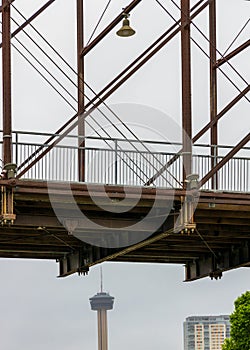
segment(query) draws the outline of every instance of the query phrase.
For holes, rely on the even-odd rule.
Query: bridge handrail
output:
[[[90,150],[99,151],[112,152],[116,151],[117,152],[131,153],[138,154],[136,153],[145,154],[150,154],[146,151],[141,151],[139,152],[135,150],[131,149],[118,149],[118,150],[107,148],[102,148],[87,146],[83,147],[77,146],[67,145],[58,145],[54,147],[56,148],[63,149],[68,148],[66,149],[83,150]],[[41,146],[48,147],[49,145],[47,144],[19,142],[18,143],[14,142],[13,141],[13,145],[28,146],[35,146],[39,147]],[[153,151],[152,152],[153,154],[174,156],[177,153],[173,152]],[[199,154],[195,153],[194,152],[193,157],[198,157],[211,158],[215,157],[210,154]],[[250,158],[241,156],[235,156],[237,157],[233,157],[233,159],[249,160]],[[204,144],[202,145],[193,145],[196,146],[200,147],[202,146],[207,148],[212,146],[207,146]],[[218,155],[217,157],[218,159],[222,157],[223,156]],[[0,142],[1,145],[3,143],[1,142]],[[248,148],[244,148],[245,150]]]
[[[182,144],[178,142],[167,142],[160,140],[142,140],[148,145],[146,150],[141,145],[133,148],[131,142],[138,145],[139,141],[134,139],[128,140],[117,138],[89,136],[84,137],[87,141],[84,147],[78,147],[79,136],[70,134],[63,143],[59,144],[44,157],[28,170],[23,178],[42,179],[64,181],[78,181],[78,150],[85,150],[85,160],[86,182],[117,184],[126,184],[132,179],[136,185],[143,185],[155,173],[155,169],[168,162],[181,148]],[[236,155],[218,171],[217,176],[220,190],[229,190],[250,192],[250,147],[245,146],[241,152]],[[20,131],[13,131],[13,162],[19,165],[37,151],[37,155],[51,145],[42,143],[42,138],[51,135],[47,133]],[[216,159],[216,163],[221,161],[228,149],[234,148],[229,145],[222,145],[214,146],[204,144],[194,144],[193,151],[193,173],[200,174],[200,179],[210,171],[214,164],[212,160]],[[169,166],[168,171],[154,181],[154,186],[180,188],[183,175],[182,156]],[[211,147],[216,147],[218,150],[216,158],[211,153]],[[203,189],[211,189],[212,184],[209,180]]]
[[[126,139],[120,138],[91,136],[73,135],[67,135],[65,138],[93,140],[111,141],[124,142],[145,143],[150,144],[169,145],[178,146],[182,146],[182,142],[171,141],[151,140],[143,139],[139,141],[135,139]],[[20,135],[43,136],[55,136],[59,138],[60,134],[55,134],[40,132],[25,131],[19,130],[21,131],[12,131],[13,134]],[[234,146],[222,144],[217,145],[213,145],[205,143],[194,143],[193,146],[195,147],[199,147],[224,149],[232,149],[233,147]],[[43,143],[39,144],[35,143],[34,145],[44,146],[48,146],[48,143],[47,145]],[[250,150],[250,146],[245,146],[241,149],[247,150]],[[12,144],[16,143],[15,139]],[[0,133],[2,133],[2,130],[0,130]],[[0,143],[2,143],[1,139]],[[18,143],[20,143],[19,140]]]

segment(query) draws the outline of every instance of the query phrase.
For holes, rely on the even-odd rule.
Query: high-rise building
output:
[[[224,342],[224,340],[230,336],[230,323],[228,315],[220,315],[216,316],[193,316],[187,317],[184,323],[184,350],[221,350],[222,345]]]

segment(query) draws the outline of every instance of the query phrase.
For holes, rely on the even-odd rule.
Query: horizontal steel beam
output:
[[[78,213],[79,217],[73,212],[68,211],[68,217],[65,217],[65,228],[68,222],[70,228],[70,221],[76,222],[76,228],[75,230],[76,234],[80,235],[87,232],[91,233],[93,231],[93,227],[90,222],[93,222],[100,227],[100,234],[116,233],[129,232],[133,232],[137,233],[141,231],[146,232],[151,232],[154,228],[153,217],[151,221],[145,220],[140,222],[135,218],[130,218],[126,219],[110,217],[110,218],[103,217],[98,216],[92,217],[88,215],[89,220],[82,219],[81,211]],[[37,215],[34,213],[29,214],[23,214],[17,215],[13,229],[16,227],[20,228],[23,227],[32,227],[34,228],[41,227],[57,229],[62,229],[63,227],[59,221],[56,216]],[[133,229],[133,225],[137,224],[137,229],[135,232]],[[63,209],[63,214],[65,211]],[[1,227],[0,230],[1,233]]]
[[[57,277],[66,277],[72,274],[77,272],[80,274],[87,274],[88,272],[88,267],[85,267],[85,261],[84,256],[81,250],[79,250],[71,254],[69,254],[59,260],[59,276]]]
[[[90,263],[106,256],[110,253],[111,249],[102,248],[93,246],[89,246],[87,247],[82,247],[70,254],[66,255],[62,258],[59,259],[59,277],[65,277],[70,275],[74,273],[83,274],[87,274],[89,270]]]
[[[231,248],[224,251],[219,252],[216,257],[212,255],[208,255],[200,259],[198,259],[192,262],[188,262],[185,267],[186,272],[186,276],[185,281],[192,281],[209,276],[212,279],[217,279],[222,277],[222,272],[226,271],[240,267],[248,266],[250,263],[250,241],[246,240],[241,244],[237,246],[231,246]]]
[[[53,255],[54,253],[54,258],[64,256],[62,255],[68,254],[72,252],[72,249],[69,247],[61,245],[62,246],[54,245],[39,245],[41,244],[34,245],[32,244],[28,245],[24,243],[17,245],[13,243],[12,244],[8,243],[5,243],[1,242],[0,253],[0,257],[2,253],[6,253],[6,252],[14,254],[27,254],[25,253],[33,254],[31,258],[36,258],[36,254],[45,254],[43,255],[49,254]]]

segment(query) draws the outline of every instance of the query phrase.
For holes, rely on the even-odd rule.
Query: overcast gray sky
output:
[[[250,270],[246,268],[225,273],[221,281],[211,281],[207,278],[196,282],[184,283],[184,267],[171,265],[105,263],[103,268],[105,289],[115,298],[114,310],[109,313],[110,350],[132,348],[140,350],[163,349],[178,350],[183,349],[182,324],[186,316],[204,314],[227,314],[231,312],[235,298],[250,288]],[[56,262],[8,260],[0,259],[0,303],[1,348],[5,350],[36,349],[56,350],[97,349],[97,327],[96,314],[90,310],[88,298],[94,295],[99,289],[99,267],[93,267],[87,277],[72,276],[64,279],[57,279],[58,267]],[[136,30],[136,36],[127,39],[115,37],[115,30],[86,57],[86,80],[97,91],[102,87],[155,39],[173,22],[154,0],[144,0],[131,14],[131,24]],[[178,124],[181,119],[181,108],[179,36],[160,52],[140,71],[107,101],[112,105],[129,104],[129,111],[134,103],[157,109],[169,116]],[[13,49],[13,124],[15,130],[21,130],[53,132],[74,112]],[[76,67],[75,48],[75,0],[58,0],[33,23],[70,63],[72,67]],[[223,54],[249,18],[250,2],[242,0],[218,0],[218,48]],[[193,106],[194,132],[199,130],[209,119],[208,72],[208,60],[203,54],[192,44]],[[236,143],[249,131],[249,103],[244,98],[221,123],[220,143]],[[170,140],[171,136],[164,132],[164,120],[145,120],[145,115],[137,115],[135,121],[129,114],[124,120],[148,127],[137,128],[145,138],[160,133]],[[106,4],[106,0],[85,0],[85,24],[87,41]],[[220,92],[218,102],[220,111],[238,92],[218,72]],[[249,82],[250,76],[249,49],[230,61]],[[65,87],[76,96],[76,91],[21,33],[17,37],[36,53],[37,57],[62,80]],[[105,27],[130,1],[113,0],[98,30]],[[16,0],[14,4],[27,17],[42,5],[45,1]],[[207,33],[207,10],[194,22]],[[249,24],[231,48],[235,48],[249,38]],[[225,72],[243,89],[245,84],[231,69],[225,66]],[[208,44],[193,28],[192,35],[207,50]],[[178,12],[170,0],[161,1],[176,17]],[[29,29],[38,43],[45,44]],[[13,15],[20,24],[20,18],[13,10]],[[74,80],[74,75],[67,69]],[[202,141],[208,142],[207,136]]]

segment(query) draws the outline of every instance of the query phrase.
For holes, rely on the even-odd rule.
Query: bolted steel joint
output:
[[[6,176],[7,179],[11,179],[15,178],[16,174],[17,165],[13,163],[8,163],[4,165],[3,171],[5,172]]]

